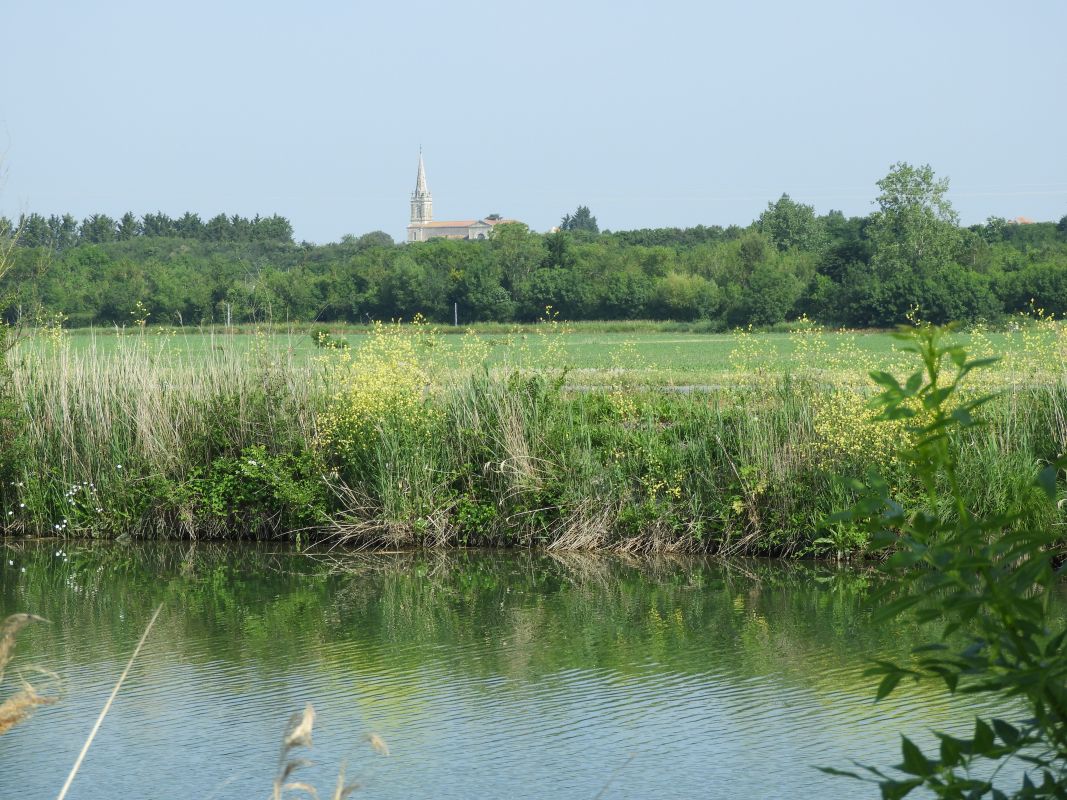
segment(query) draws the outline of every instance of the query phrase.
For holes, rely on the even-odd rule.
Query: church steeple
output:
[[[420,147],[416,187],[411,197],[411,225],[432,221],[432,196],[428,189],[426,180],[425,171],[421,148]]]

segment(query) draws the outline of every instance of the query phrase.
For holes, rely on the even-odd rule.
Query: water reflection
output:
[[[76,783],[79,798],[252,797],[267,793],[286,716],[310,700],[318,710],[313,778],[325,788],[343,759],[371,797],[565,797],[608,797],[857,797],[861,786],[817,773],[813,764],[892,763],[901,729],[914,733],[967,725],[975,709],[947,703],[938,691],[910,690],[874,706],[870,681],[860,675],[866,657],[903,654],[931,633],[903,625],[873,626],[869,619],[870,572],[793,564],[691,560],[638,561],[573,555],[458,553],[364,555],[300,554],[271,547],[71,544],[8,545],[0,569],[0,615],[28,609],[54,621],[23,636],[18,652],[66,678],[65,700],[0,739],[0,797],[52,798],[156,603],[166,604],[143,656],[103,728]],[[391,757],[374,755],[362,738],[372,730],[390,742]]]

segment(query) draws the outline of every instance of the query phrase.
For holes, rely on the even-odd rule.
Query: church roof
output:
[[[436,221],[417,223],[413,223],[413,226],[429,228],[460,227],[470,227],[478,223],[480,220],[461,220],[457,221]]]
[[[496,219],[496,220],[484,219],[468,220],[438,221],[419,222],[413,223],[408,227],[441,228],[466,228],[481,225],[486,225],[491,227],[502,224],[519,222],[514,219]]]

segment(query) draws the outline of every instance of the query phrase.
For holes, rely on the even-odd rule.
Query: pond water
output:
[[[362,786],[355,798],[850,798],[878,796],[873,787],[818,772],[816,765],[849,768],[851,759],[882,766],[898,762],[900,731],[928,743],[930,729],[965,729],[981,707],[946,701],[936,687],[908,687],[874,705],[872,680],[860,674],[871,656],[901,656],[934,631],[870,623],[872,572],[811,565],[509,553],[303,554],[276,547],[221,545],[0,544],[0,615],[29,610],[52,621],[23,631],[12,667],[34,665],[62,676],[64,697],[0,738],[0,798],[54,798],[156,604],[164,608],[74,783],[70,798],[268,798],[287,718],[310,701],[317,711],[311,765],[297,773],[328,797],[341,762]],[[368,746],[369,733],[388,743],[388,757]]]

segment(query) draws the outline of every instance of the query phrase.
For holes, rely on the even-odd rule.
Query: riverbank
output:
[[[853,500],[855,490],[841,476],[863,478],[873,466],[888,478],[893,492],[908,506],[920,492],[894,455],[908,437],[901,422],[878,422],[864,404],[870,390],[860,376],[870,365],[855,353],[826,355],[816,334],[796,343],[795,371],[775,374],[745,366],[757,350],[755,337],[739,337],[730,361],[737,367],[729,379],[698,393],[673,392],[628,377],[623,350],[608,383],[576,387],[566,367],[561,337],[548,332],[533,356],[517,348],[511,362],[485,369],[487,344],[476,336],[446,351],[439,348],[433,330],[381,326],[358,349],[330,350],[312,361],[263,347],[241,353],[214,351],[193,360],[164,356],[147,337],[102,353],[63,347],[43,348],[16,364],[13,390],[23,429],[0,499],[4,534],[160,538],[274,538],[381,548],[471,545],[832,557],[863,552],[868,542],[859,528],[825,520]],[[1000,394],[982,410],[987,425],[962,432],[957,442],[968,500],[980,513],[1016,509],[1035,516],[1054,513],[1033,500],[1032,478],[1039,465],[1063,452],[1067,438],[1067,392],[1046,350],[1033,351],[1040,375],[1020,362],[985,379]]]

